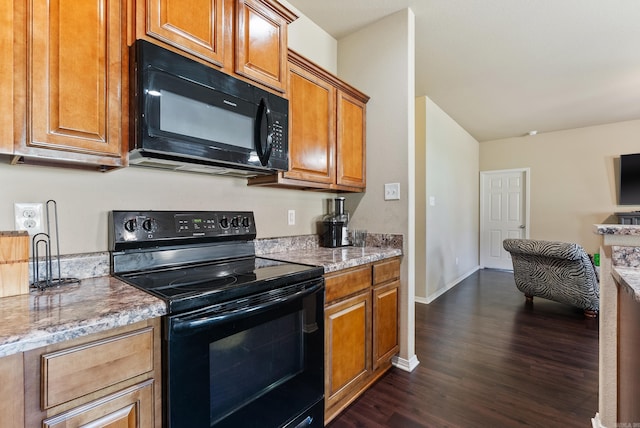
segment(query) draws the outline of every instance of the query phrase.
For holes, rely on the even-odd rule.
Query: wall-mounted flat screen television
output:
[[[640,205],[640,153],[635,154],[626,154],[620,156],[620,180],[619,203],[621,205]]]

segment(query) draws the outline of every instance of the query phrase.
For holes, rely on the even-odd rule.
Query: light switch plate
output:
[[[386,183],[384,186],[384,200],[399,200],[400,198],[400,183]]]

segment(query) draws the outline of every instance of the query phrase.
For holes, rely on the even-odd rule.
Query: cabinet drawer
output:
[[[373,265],[373,284],[380,284],[390,280],[399,278],[400,274],[400,259],[396,258],[391,260],[378,263]]]
[[[153,380],[148,380],[103,398],[47,419],[42,422],[42,428],[94,427],[119,427],[123,428],[150,427],[154,426],[153,401]]]
[[[41,359],[42,381],[42,406],[44,410],[63,403],[118,383],[153,370],[153,328],[149,327],[129,333],[42,355]]]
[[[366,265],[366,266],[344,271],[337,274],[325,277],[326,295],[326,302],[330,302],[353,294],[363,290],[368,289],[371,285],[371,269],[370,265]]]

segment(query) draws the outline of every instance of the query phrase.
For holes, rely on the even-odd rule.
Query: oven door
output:
[[[236,301],[213,306],[191,313],[167,317],[167,338],[165,350],[166,425],[172,428],[215,427],[323,427],[324,393],[324,327],[323,323],[324,281],[320,278]]]

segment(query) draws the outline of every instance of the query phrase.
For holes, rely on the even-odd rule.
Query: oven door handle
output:
[[[320,290],[323,286],[323,282],[320,282],[308,288],[274,300],[260,304],[243,307],[233,310],[213,315],[203,315],[196,318],[175,318],[171,324],[171,330],[173,333],[192,332],[196,329],[208,328],[224,322],[230,322],[248,315],[262,312],[275,306],[284,304],[310,295]]]

